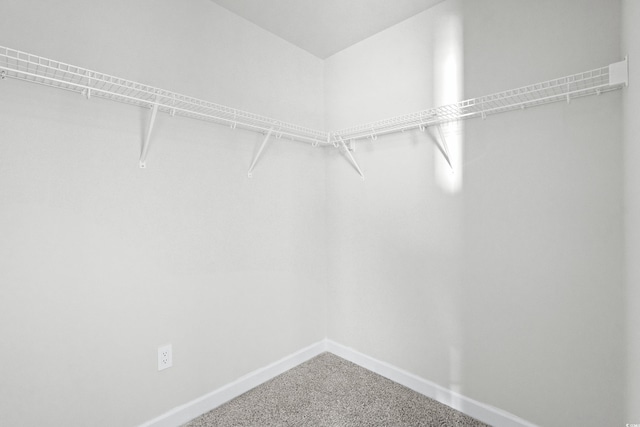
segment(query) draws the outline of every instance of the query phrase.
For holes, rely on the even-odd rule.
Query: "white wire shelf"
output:
[[[354,140],[366,138],[376,139],[380,135],[439,125],[450,122],[525,108],[597,94],[622,88],[628,84],[628,59],[601,68],[498,93],[360,125],[332,132],[317,130],[304,127],[143,84],[8,48],[0,46],[0,79],[12,78],[80,93],[89,98],[93,96],[153,109],[151,122],[147,132],[140,161],[140,167],[145,167],[144,163],[155,118],[158,111],[174,115],[178,115],[261,132],[267,135],[249,170],[249,177],[270,135],[282,137],[315,145],[332,145],[345,150],[351,163],[360,175],[364,177],[360,168],[351,154]],[[441,142],[446,149],[446,141]]]
[[[2,78],[12,78],[81,93],[88,97],[94,96],[144,107],[152,107],[158,103],[158,111],[227,125],[233,128],[239,127],[262,132],[272,131],[276,137],[284,137],[294,140],[314,144],[328,144],[327,132],[304,127],[225,106],[113,76],[16,50],[0,46],[0,67]]]
[[[355,126],[333,132],[333,135],[338,135],[345,140],[355,140],[365,138],[376,139],[378,135],[437,125],[469,118],[482,117],[492,114],[531,107],[559,101],[569,101],[574,98],[595,95],[622,88],[628,84],[627,59],[605,67],[498,93],[425,110],[395,117]]]

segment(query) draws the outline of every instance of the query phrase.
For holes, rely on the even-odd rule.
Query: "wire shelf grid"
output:
[[[626,83],[626,61],[573,75],[442,106],[359,125],[333,132],[327,132],[308,128],[225,106],[72,65],[0,46],[0,78],[8,77],[81,93],[88,97],[94,96],[148,108],[156,106],[158,111],[227,125],[233,128],[239,127],[265,133],[272,132],[277,137],[283,137],[316,145],[338,145],[337,140],[353,141],[364,138],[376,139],[379,135],[442,124],[469,118],[480,117],[484,118],[488,115],[596,94],[622,88]],[[613,65],[624,64],[625,74],[623,81],[617,76],[611,82],[610,75]]]
[[[144,107],[151,107],[157,103],[158,110],[166,113],[224,124],[234,128],[242,128],[265,132],[272,130],[276,136],[313,144],[327,144],[328,136],[326,132],[309,128],[229,107],[117,77],[0,46],[0,68],[3,72],[2,76],[81,93],[88,97],[94,96]]]
[[[621,88],[623,84],[610,84],[609,73],[609,66],[565,77],[484,96],[434,108],[359,125],[333,132],[346,140],[355,140],[365,138],[375,139],[379,135],[421,127],[432,126],[469,118],[482,117],[492,114],[531,107],[590,95],[594,95]]]

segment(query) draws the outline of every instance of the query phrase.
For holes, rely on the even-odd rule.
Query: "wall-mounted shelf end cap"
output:
[[[626,56],[624,60],[619,62],[614,63],[609,65],[609,84],[612,86],[621,85],[628,86],[628,56]]]

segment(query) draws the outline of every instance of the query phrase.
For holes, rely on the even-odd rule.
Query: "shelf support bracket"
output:
[[[91,78],[92,74],[88,72],[87,83],[88,88],[87,86],[85,97],[86,95],[87,100],[90,100],[91,96],[91,82],[92,84]]]
[[[343,139],[340,135],[334,134],[334,136],[341,146],[343,147],[348,159],[352,165],[357,171],[361,177],[363,181],[365,178],[358,164],[352,154],[347,145]]]
[[[450,155],[447,143],[443,132],[440,123],[435,125],[437,131],[439,135],[440,141],[428,132],[425,132],[429,135],[449,166],[453,171],[453,167],[450,159]],[[425,131],[424,127],[420,126],[420,131]]]
[[[253,177],[252,172],[267,143],[273,131],[272,127],[267,133],[259,149],[254,158],[248,171],[248,177],[251,178]]]
[[[439,147],[445,159],[453,171],[453,167],[450,158],[450,154],[446,140],[440,124],[436,124],[436,128],[440,137],[440,139],[441,143]]]
[[[156,102],[153,104],[151,116],[147,131],[145,137],[139,163],[139,168],[146,168],[146,160],[150,141],[151,135],[155,122],[158,110],[159,105],[157,95],[156,97]]]
[[[624,85],[626,88],[628,85],[628,56],[625,56],[624,60],[619,62],[615,63],[609,65],[609,85]]]

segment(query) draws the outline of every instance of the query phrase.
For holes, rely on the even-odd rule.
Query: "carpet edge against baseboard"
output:
[[[139,427],[177,427],[201,415],[210,411],[290,369],[295,367],[326,351],[326,340],[322,340],[306,347],[267,366],[253,371],[232,382],[202,396],[175,408],[151,420],[139,425]]]
[[[300,364],[326,351],[407,387],[425,396],[444,404],[478,420],[496,427],[535,427],[537,426],[510,413],[467,397],[389,364],[366,355],[356,350],[328,339],[324,339],[308,346],[265,367],[253,371],[222,387],[184,404],[138,426],[139,427],[177,427],[219,406]]]
[[[495,427],[537,427],[536,425],[503,410],[475,400],[448,389],[437,384],[387,363],[376,359],[351,348],[327,339],[325,350],[342,358],[391,380],[474,418]]]

